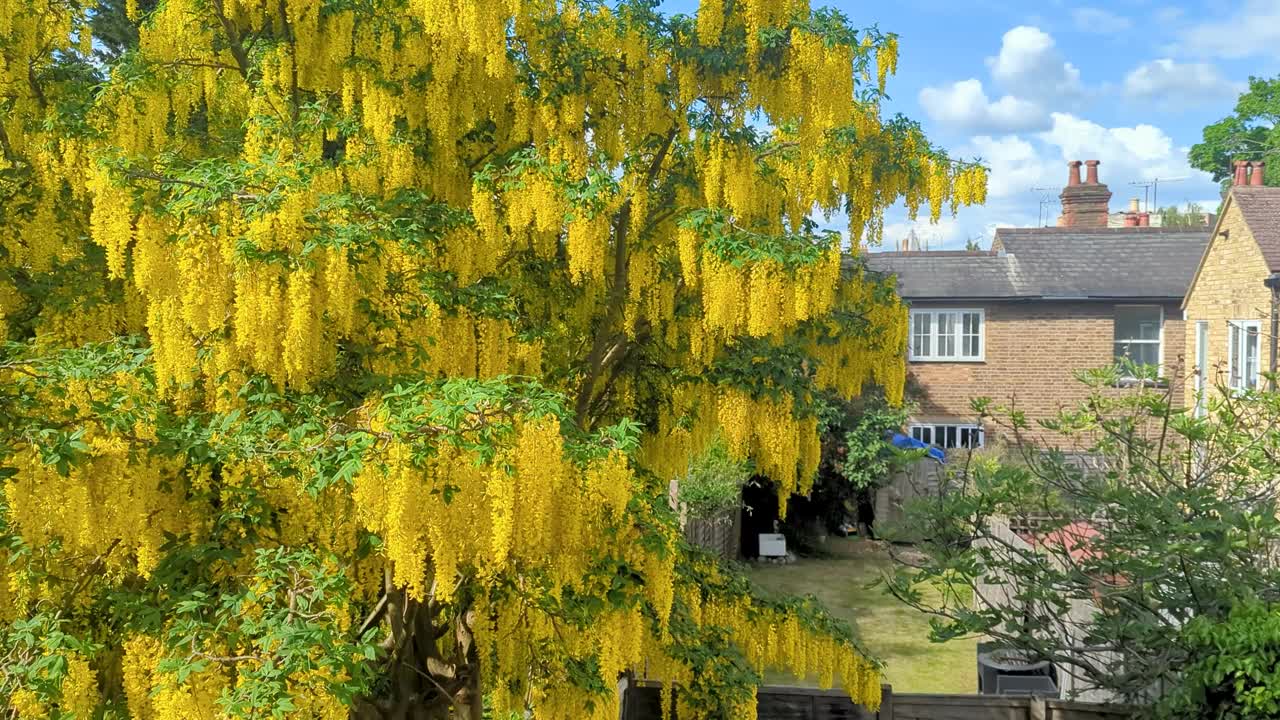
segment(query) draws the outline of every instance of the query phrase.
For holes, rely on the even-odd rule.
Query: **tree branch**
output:
[[[229,49],[235,60],[238,68],[245,81],[252,84],[250,63],[247,52],[243,44],[243,39],[233,20],[226,16],[224,0],[212,0],[212,6],[227,38]]]
[[[610,338],[622,317],[628,289],[627,267],[628,263],[628,231],[631,224],[632,200],[627,198],[614,216],[614,273],[603,327],[599,328],[587,359],[587,373],[579,390],[575,403],[575,415],[580,426],[587,428],[591,425],[589,413],[596,385],[602,372]],[[646,187],[652,184],[658,175],[678,132],[678,128],[672,128],[664,138],[662,144],[656,152],[645,176]]]

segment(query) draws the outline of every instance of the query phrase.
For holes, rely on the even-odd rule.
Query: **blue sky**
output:
[[[1143,197],[1143,188],[1129,184],[1160,178],[1186,178],[1160,187],[1159,204],[1198,202],[1212,210],[1218,202],[1218,189],[1208,176],[1187,166],[1186,150],[1200,139],[1202,127],[1229,114],[1248,77],[1280,75],[1280,0],[1237,0],[1227,3],[1193,0],[904,0],[871,2],[864,0],[814,1],[841,9],[857,26],[875,25],[900,36],[901,56],[897,77],[890,81],[888,112],[901,112],[921,122],[932,140],[958,156],[982,158],[991,169],[989,201],[985,207],[967,209],[935,226],[920,222],[916,232],[934,248],[963,246],[968,237],[988,243],[995,226],[1036,226],[1043,196],[1053,196],[1052,214],[1057,215],[1056,193],[1066,181],[1068,159],[1101,159],[1100,179],[1111,187],[1113,211],[1123,209],[1130,197]],[[899,209],[886,218],[886,246],[903,236],[911,227]],[[695,0],[675,0],[666,5],[676,12],[696,7]],[[1054,188],[1050,193],[1032,191],[1033,186]]]

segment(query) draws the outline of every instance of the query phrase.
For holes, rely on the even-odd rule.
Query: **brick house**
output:
[[[1185,353],[1195,371],[1194,380],[1185,387],[1186,406],[1203,411],[1204,405],[1200,389],[1221,386],[1236,389],[1258,388],[1264,381],[1261,375],[1272,366],[1271,330],[1273,291],[1267,282],[1273,275],[1280,281],[1280,188],[1261,186],[1263,163],[1237,162],[1233,185],[1225,198],[1208,245],[1194,275],[1182,308],[1189,332],[1186,338]]]
[[[977,426],[970,401],[985,396],[1023,411],[1036,430],[1031,440],[1050,440],[1035,423],[1085,399],[1088,390],[1075,379],[1075,372],[1107,365],[1122,357],[1161,367],[1162,374],[1177,384],[1182,374],[1185,343],[1181,309],[1185,293],[1206,246],[1209,230],[1149,227],[1138,214],[1127,227],[1107,228],[1110,193],[1097,179],[1098,161],[1088,161],[1088,180],[1080,182],[1080,161],[1070,163],[1069,181],[1061,196],[1064,211],[1057,228],[998,229],[990,251],[909,251],[868,253],[869,268],[897,275],[899,293],[910,305],[908,393],[916,408],[908,429],[915,438],[944,448],[979,447],[996,440],[994,428]]]

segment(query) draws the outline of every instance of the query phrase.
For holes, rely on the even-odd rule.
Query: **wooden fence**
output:
[[[1134,709],[1125,706],[1033,698],[989,695],[895,694],[890,686],[884,685],[881,709],[875,713],[855,704],[841,691],[794,687],[764,686],[757,693],[757,720],[1120,720],[1136,716]],[[641,680],[627,688],[624,696],[622,720],[661,720],[661,685]]]
[[[732,560],[738,559],[741,549],[741,527],[740,523],[741,509],[736,507],[711,518],[688,518],[684,524],[684,536],[689,543],[715,553],[723,559]]]

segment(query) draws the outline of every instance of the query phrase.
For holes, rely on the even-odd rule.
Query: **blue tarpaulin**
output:
[[[911,450],[920,449],[926,449],[928,457],[935,459],[940,463],[945,463],[945,454],[943,450],[925,443],[909,436],[899,433],[895,433],[892,437],[891,441],[893,445],[899,448]]]

